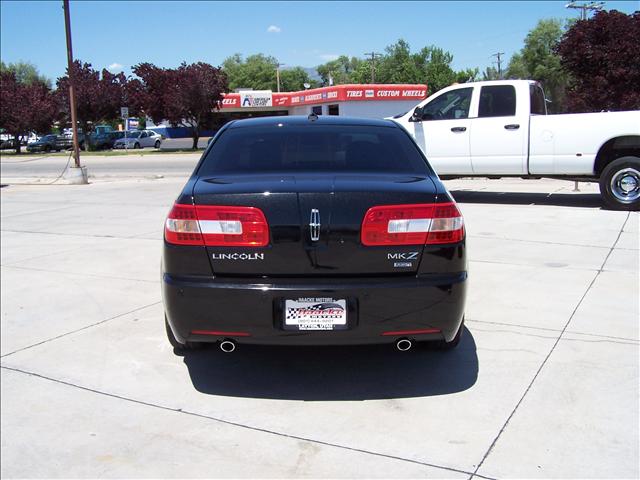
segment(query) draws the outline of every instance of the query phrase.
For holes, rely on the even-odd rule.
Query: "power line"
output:
[[[363,55],[372,57],[371,58],[371,84],[375,83],[375,59],[378,57],[382,56],[382,54],[375,52],[371,51],[373,52],[368,52]]]
[[[574,9],[581,10],[580,15],[580,20],[587,20],[588,16],[588,11],[599,11],[603,9],[604,5],[604,1],[593,1],[586,3],[578,4],[574,1],[572,1],[566,5],[565,4],[565,8],[569,8]]]
[[[502,67],[501,69],[502,61],[501,56],[506,54],[504,53],[506,52],[496,52],[495,54],[491,55],[491,57],[495,57],[497,58],[498,76],[499,79],[502,79]]]

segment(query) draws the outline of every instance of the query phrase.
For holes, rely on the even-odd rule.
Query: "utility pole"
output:
[[[565,4],[565,8],[568,8],[581,10],[580,15],[580,20],[588,20],[588,11],[599,11],[603,9],[604,5],[604,1],[593,1],[586,3],[578,4],[574,1],[572,1],[566,5]]]
[[[497,52],[494,54],[490,56],[492,57],[496,57],[497,59],[498,75],[499,79],[502,79],[501,56],[505,54],[504,52]]]
[[[73,138],[73,142],[75,165],[76,168],[81,168],[78,135],[75,90],[75,83],[73,63],[72,43],[71,34],[69,0],[63,0],[63,5],[65,21],[68,66],[69,86],[69,91],[71,115]]]
[[[375,52],[371,51],[373,52],[368,52],[363,55],[368,56],[372,57],[371,58],[371,84],[375,83],[375,59],[382,55],[379,53]]]
[[[282,63],[277,63],[276,66],[276,72],[277,88],[277,92],[280,92],[280,67],[286,65]]]

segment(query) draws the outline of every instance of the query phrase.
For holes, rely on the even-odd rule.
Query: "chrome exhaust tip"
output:
[[[220,348],[223,352],[228,353],[232,353],[236,348],[236,343],[230,340],[223,340],[220,344]]]
[[[408,339],[399,339],[396,343],[396,348],[400,351],[408,351],[412,346],[412,342]]]

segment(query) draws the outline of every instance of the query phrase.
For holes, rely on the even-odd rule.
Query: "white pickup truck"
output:
[[[599,180],[600,190],[606,205],[614,209],[638,210],[640,206],[640,111],[547,115],[546,100],[540,84],[529,80],[504,80],[456,84],[441,90],[421,102],[415,109],[392,119],[404,127],[416,140],[439,175],[444,179],[466,176],[539,178],[544,177],[581,181]]]

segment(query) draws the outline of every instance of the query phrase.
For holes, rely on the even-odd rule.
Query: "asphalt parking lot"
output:
[[[159,283],[159,261],[164,217],[198,156],[161,156],[167,167],[150,155],[136,161],[88,158],[91,185],[10,185],[1,189],[1,477],[228,477],[537,478],[637,478],[639,474],[639,213],[602,211],[596,184],[582,184],[578,193],[568,181],[460,180],[445,182],[461,205],[467,224],[470,280],[465,333],[458,350],[398,352],[389,347],[327,348],[274,348],[240,346],[231,356],[213,349],[175,357],[165,337]],[[44,168],[35,163],[10,166],[3,157],[2,183],[48,183],[65,159],[55,159]]]

